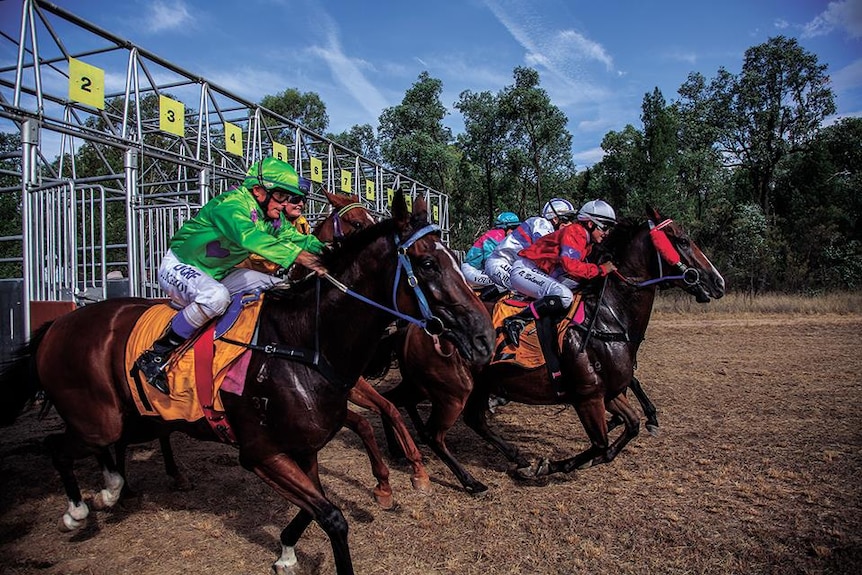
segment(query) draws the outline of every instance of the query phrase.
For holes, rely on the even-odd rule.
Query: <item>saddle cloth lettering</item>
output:
[[[136,324],[129,338],[125,352],[125,361],[127,380],[132,397],[140,414],[160,416],[164,419],[195,421],[204,417],[195,380],[195,355],[193,345],[184,344],[172,357],[167,373],[170,395],[163,394],[142,380],[140,387],[130,372],[137,358],[161,336],[177,311],[164,303],[152,307],[143,314]],[[234,365],[244,363],[238,361],[246,348],[216,339],[214,343],[214,355],[212,365],[213,388],[212,393],[214,411],[224,411],[218,393],[228,373],[234,379],[242,379],[242,374],[231,374]],[[259,315],[262,296],[251,301],[243,300],[242,308],[230,326],[222,334],[220,329],[216,329],[216,335],[247,344],[252,339]]]
[[[492,315],[493,324],[497,335],[495,345],[495,352],[492,359],[491,364],[504,362],[512,363],[528,369],[540,367],[546,364],[539,343],[534,320],[529,320],[520,335],[518,348],[506,344],[505,333],[502,327],[504,319],[521,311],[530,303],[508,299],[504,299],[497,302]],[[576,293],[564,320],[560,321],[558,327],[558,346],[562,346],[563,337],[570,323],[582,323],[584,319],[584,312],[582,299],[580,293]]]

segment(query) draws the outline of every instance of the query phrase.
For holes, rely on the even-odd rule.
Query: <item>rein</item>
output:
[[[407,252],[410,246],[426,235],[440,231],[440,227],[435,224],[429,224],[416,232],[402,244],[396,235],[395,242],[397,250],[398,262],[395,279],[393,283],[393,307],[388,307],[372,300],[354,291],[328,274],[323,276],[338,289],[344,293],[420,327],[431,336],[443,334],[444,328],[442,321],[431,312],[430,307],[414,273]],[[422,319],[418,319],[400,312],[397,307],[397,291],[402,271],[404,272],[408,285],[413,288],[422,314]]]
[[[698,270],[687,266],[682,262],[679,254],[673,246],[663,229],[673,221],[668,218],[657,225],[651,220],[647,220],[650,228],[650,238],[656,251],[659,269],[658,277],[640,281],[625,276],[616,270],[612,273],[627,285],[637,288],[641,288],[660,283],[679,280],[683,281],[686,285],[693,286],[700,283],[700,274]],[[681,270],[682,275],[663,275],[663,261]]]

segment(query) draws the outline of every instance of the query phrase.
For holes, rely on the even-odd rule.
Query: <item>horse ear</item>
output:
[[[331,206],[338,207],[342,207],[347,204],[344,200],[345,196],[339,196],[338,194],[334,194],[330,192],[324,188],[323,191],[327,198]]]
[[[646,208],[646,212],[649,219],[656,223],[660,222],[664,219],[658,211],[653,207],[647,204]]]
[[[413,203],[413,213],[414,219],[420,219],[426,222],[428,217],[427,210],[427,205],[424,196],[419,195]]]
[[[408,212],[406,203],[403,192],[402,190],[398,190],[393,197],[392,206],[392,213],[393,219],[397,221],[400,227],[404,227],[409,222],[410,216],[410,212]]]

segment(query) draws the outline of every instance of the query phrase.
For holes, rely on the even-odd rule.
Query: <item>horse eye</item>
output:
[[[681,248],[688,248],[690,244],[689,240],[687,238],[681,237],[682,238],[678,238],[677,243]]]

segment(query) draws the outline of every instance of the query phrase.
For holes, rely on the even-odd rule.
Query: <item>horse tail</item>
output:
[[[0,426],[7,426],[12,424],[28,404],[32,403],[37,397],[42,388],[37,372],[35,355],[38,348],[52,322],[48,322],[35,331],[28,342],[21,347],[7,364],[3,366],[0,372],[0,396],[3,400],[0,404]]]

